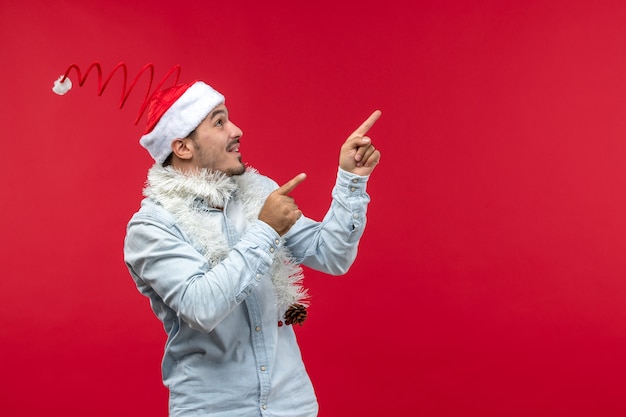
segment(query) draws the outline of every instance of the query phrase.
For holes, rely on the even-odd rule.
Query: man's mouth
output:
[[[234,142],[236,143],[231,144],[228,149],[228,152],[234,152],[238,153],[239,151],[240,143],[238,142]]]

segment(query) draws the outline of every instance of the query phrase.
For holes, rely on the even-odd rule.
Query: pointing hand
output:
[[[271,193],[268,196],[259,214],[258,218],[270,226],[281,236],[285,234],[292,227],[302,214],[295,203],[294,199],[288,194],[296,188],[296,186],[306,179],[306,174],[301,173]]]
[[[380,152],[374,147],[370,138],[366,134],[371,128],[381,115],[381,111],[375,110],[366,121],[351,134],[341,148],[340,155],[340,167],[344,170],[358,175],[365,176],[370,175],[380,160]]]

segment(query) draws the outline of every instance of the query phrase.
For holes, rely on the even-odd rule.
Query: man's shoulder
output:
[[[161,223],[168,228],[175,224],[175,218],[161,205],[151,198],[147,197],[141,201],[141,205],[138,211],[134,213],[129,222],[129,227],[136,223],[154,222]]]

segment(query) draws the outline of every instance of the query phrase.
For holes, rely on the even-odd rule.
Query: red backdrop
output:
[[[167,393],[159,378],[164,332],[125,270],[121,251],[126,222],[139,205],[142,186],[152,161],[138,143],[144,121],[133,125],[143,94],[133,94],[122,110],[117,109],[122,79],[116,77],[98,99],[95,78],[61,98],[50,91],[53,81],[73,62],[84,68],[96,59],[107,69],[124,60],[133,76],[147,62],[155,63],[157,79],[175,64],[182,64],[181,81],[204,79],[225,94],[232,118],[244,131],[242,151],[246,161],[281,183],[303,170],[309,177],[293,194],[308,216],[320,219],[329,203],[340,144],[376,107],[384,112],[371,134],[383,157],[371,180],[369,222],[355,265],[345,277],[333,278],[307,271],[307,282],[313,297],[310,319],[297,332],[319,398],[322,416],[626,416],[626,259],[626,4],[622,1],[417,1],[299,2],[181,1],[1,1],[0,6],[2,197],[0,225],[2,239],[0,292],[1,414],[9,416],[166,416]]]

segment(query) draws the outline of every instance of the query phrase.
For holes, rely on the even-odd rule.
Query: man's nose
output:
[[[232,125],[231,136],[234,137],[238,138],[242,136],[243,134],[242,130],[235,124],[231,122]]]

